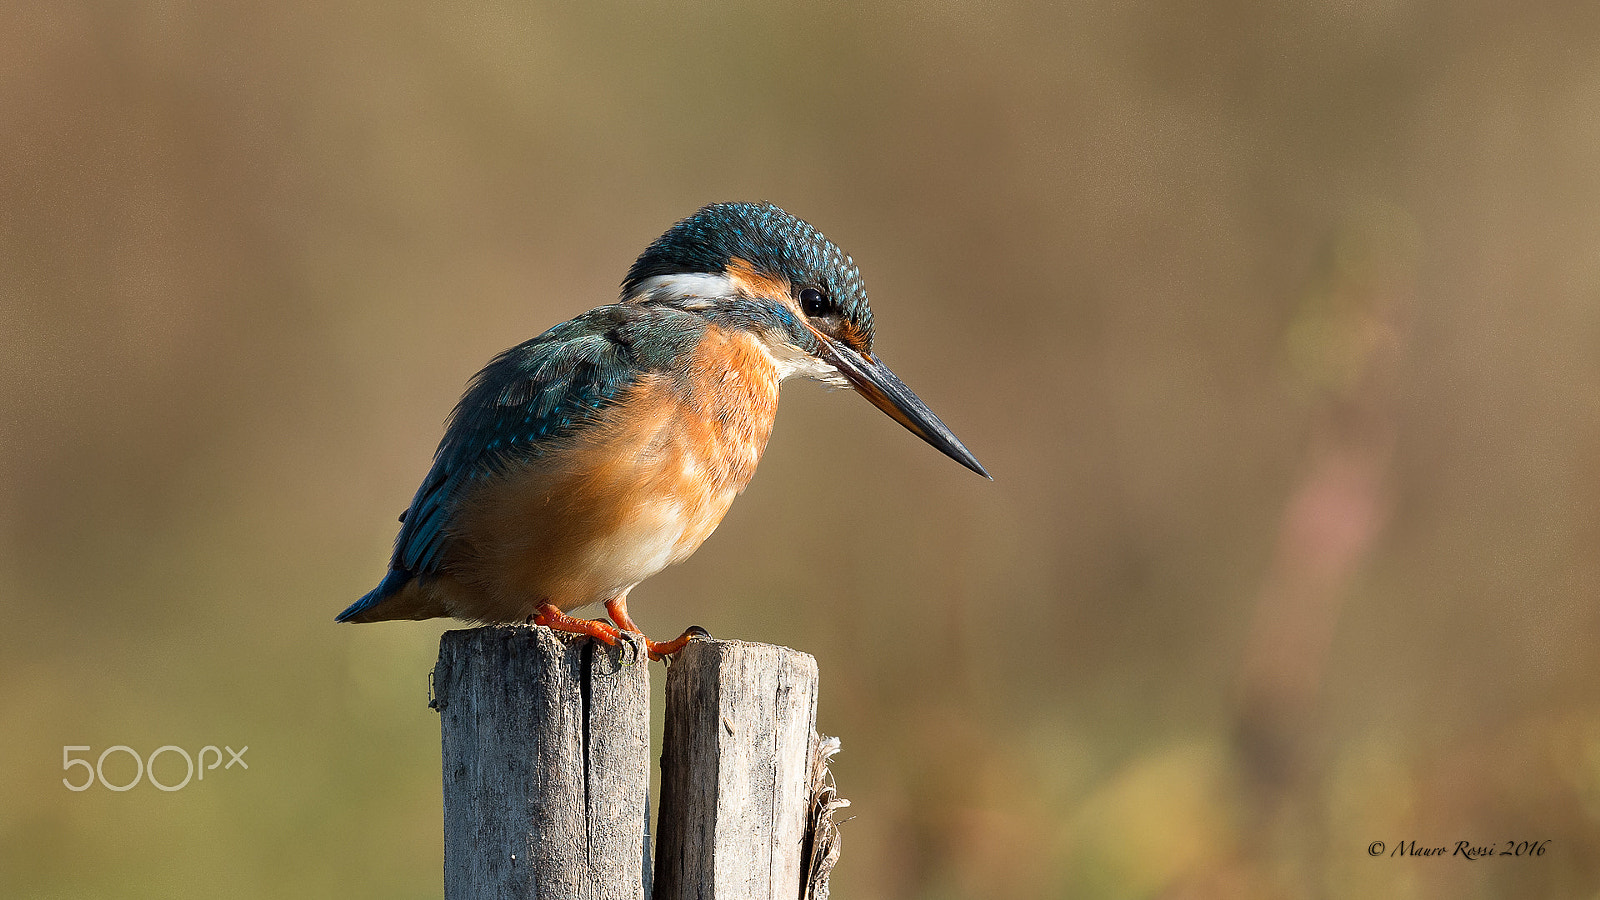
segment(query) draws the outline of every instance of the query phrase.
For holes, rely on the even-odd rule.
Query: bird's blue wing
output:
[[[454,410],[432,467],[403,517],[391,568],[412,576],[435,570],[458,493],[463,487],[510,464],[532,460],[577,435],[645,372],[665,370],[676,355],[694,346],[703,330],[703,320],[682,313],[642,307],[617,305],[598,308],[499,355],[477,375]]]

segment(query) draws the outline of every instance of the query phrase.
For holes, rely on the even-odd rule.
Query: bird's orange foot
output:
[[[653,661],[659,661],[682,650],[692,638],[698,635],[710,637],[708,633],[698,626],[692,626],[676,639],[666,642],[658,642],[645,637],[642,631],[631,619],[627,611],[625,599],[619,598],[605,602],[607,613],[621,630],[637,634],[644,638],[648,654]]]
[[[699,626],[692,626],[679,637],[669,642],[658,642],[645,638],[649,654],[652,660],[659,661],[680,651],[696,636],[710,637],[708,632]]]
[[[575,617],[565,613],[550,603],[540,604],[532,624],[545,626],[557,631],[590,636],[608,645],[614,646],[618,643],[619,633],[617,628],[606,622]]]

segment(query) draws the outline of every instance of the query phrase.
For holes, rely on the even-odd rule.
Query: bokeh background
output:
[[[759,477],[697,556],[636,590],[632,609],[653,634],[699,623],[717,635],[793,645],[820,659],[822,730],[844,740],[834,773],[853,806],[833,887],[840,898],[1594,898],[1600,881],[1600,6],[1589,2],[835,3],[242,3],[12,2],[0,15],[0,861],[4,897],[435,897],[441,892],[438,733],[425,686],[445,621],[336,628],[331,616],[373,585],[458,391],[491,354],[612,297],[631,258],[670,223],[711,200],[767,198],[810,220],[857,257],[875,301],[881,352],[993,470],[993,485],[962,471],[853,396],[791,384]],[[172,792],[64,789],[61,747],[248,745],[247,763]],[[1369,857],[1371,841],[1452,847],[1547,840],[1543,856],[1481,860]],[[106,777],[126,782],[133,763],[114,754]]]

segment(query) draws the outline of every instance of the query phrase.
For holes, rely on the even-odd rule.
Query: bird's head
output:
[[[708,206],[679,222],[649,246],[633,265],[623,284],[623,302],[665,305],[702,315],[721,326],[749,330],[761,340],[783,376],[798,374],[842,386],[848,385],[909,430],[974,472],[989,478],[984,468],[927,406],[873,354],[873,317],[863,282],[853,260],[811,225],[767,203],[727,203]]]

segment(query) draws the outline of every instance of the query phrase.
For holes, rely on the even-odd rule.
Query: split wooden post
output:
[[[548,898],[642,900],[646,897],[649,766],[649,670],[642,647],[608,647],[538,627],[501,626],[444,633],[433,684],[436,707],[441,715],[444,813],[444,896],[449,900]]]
[[[669,669],[655,875],[655,900],[798,900],[808,866],[806,833],[811,816],[818,746],[814,728],[819,675],[813,657],[784,647],[696,638],[674,660]]]

